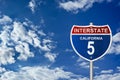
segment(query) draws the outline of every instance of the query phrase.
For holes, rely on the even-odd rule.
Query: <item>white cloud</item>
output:
[[[79,65],[80,67],[85,68],[89,68],[89,62],[81,62]]]
[[[119,32],[113,36],[113,42],[120,42],[120,32]]]
[[[37,32],[39,33],[39,34],[43,36],[47,36],[46,35],[42,30]]]
[[[5,65],[15,63],[15,61],[16,61],[14,56],[17,55],[17,59],[20,60],[26,60],[30,57],[34,57],[34,53],[33,52],[35,51],[32,51],[30,46],[34,47],[32,48],[37,48],[41,51],[46,51],[43,53],[49,52],[47,53],[52,53],[51,50],[56,47],[55,46],[53,42],[49,37],[48,35],[44,33],[41,29],[38,31],[39,30],[34,28],[39,27],[34,25],[27,20],[28,21],[21,23],[23,22],[17,21],[17,22],[12,20],[11,18],[7,16],[7,19],[3,17],[7,15],[4,15],[4,16],[0,18],[1,22],[0,21],[0,26],[2,26],[2,29],[0,31],[0,65]],[[47,56],[47,57],[50,61],[54,61],[55,55],[53,56],[52,54],[53,58],[54,59],[49,59],[51,58]],[[3,24],[4,23],[6,24]]]
[[[8,44],[8,42],[10,39],[9,35],[10,36],[8,28],[3,28],[6,30],[1,31],[0,38],[2,41],[1,45],[6,46],[4,45]],[[7,27],[9,26],[4,26]]]
[[[89,67],[89,62],[84,60],[85,59],[80,58],[79,57],[77,61],[78,65],[82,68],[84,68],[88,69]]]
[[[113,72],[113,70],[102,70],[101,73],[103,74],[107,74],[108,72],[108,74]]]
[[[16,72],[3,69],[4,68],[1,68],[3,72],[3,74],[0,74],[0,80],[22,80],[20,79],[27,80],[89,80],[89,78],[81,76],[82,75],[77,75],[71,72],[63,70],[62,68],[53,68],[51,69],[47,67],[43,66],[36,66],[32,67],[26,66],[28,67],[22,67],[17,71]],[[110,70],[103,70],[108,72],[102,73],[99,75],[94,76],[94,80],[119,80],[120,78],[120,73],[114,73],[110,74],[112,73],[106,73],[109,72],[113,72]]]
[[[120,78],[120,73],[115,73],[113,74],[102,74],[97,76],[96,75],[94,79],[97,80],[119,80]]]
[[[50,69],[46,67],[23,67],[17,72],[9,71],[3,72],[5,73],[1,75],[0,80],[22,80],[20,79],[27,80],[52,80],[65,79],[70,80],[71,79],[72,80],[71,77],[73,74],[70,72],[64,71],[64,70],[60,68]]]
[[[35,12],[36,3],[35,0],[31,0],[29,3],[29,5],[28,5],[33,13]]]
[[[0,65],[3,64],[5,65],[10,64],[15,62],[15,59],[13,58],[14,54],[15,56],[14,49],[9,47],[3,46],[1,47],[0,48]]]
[[[43,39],[43,45],[39,47],[42,47],[40,48],[46,51],[49,51],[53,48],[55,47],[51,46],[51,44],[48,44],[52,42],[50,39]],[[47,44],[47,45],[46,46],[46,44]]]
[[[120,73],[112,73],[114,74],[107,73],[109,74],[105,73],[107,74],[102,74],[94,76],[94,80],[119,80],[120,78]],[[89,80],[89,78],[83,77],[84,78],[74,79],[77,80]]]
[[[50,60],[51,62],[55,62],[55,58],[57,57],[57,54],[55,54],[47,52],[44,56]]]
[[[22,23],[18,22],[14,22],[13,25],[13,29],[11,33],[11,37],[15,42],[16,40],[16,42],[20,40],[24,41],[26,39],[27,33],[26,29],[25,28]]]
[[[86,10],[90,8],[95,4],[93,3],[100,3],[104,1],[110,2],[112,0],[76,0],[72,1],[62,2],[59,3],[60,7],[64,9],[69,12],[70,11],[74,13],[78,13],[79,10]]]
[[[80,64],[78,65],[82,68],[89,69],[89,67],[90,63],[85,61],[85,62],[78,63]],[[100,68],[96,66],[92,67],[95,69],[99,69]]]
[[[28,6],[32,12],[32,13],[36,13],[35,12],[37,9],[41,4],[45,4],[45,1],[39,0],[30,0],[29,4],[28,5]],[[42,25],[44,23],[44,19],[41,19],[40,22]]]
[[[34,56],[32,52],[31,52],[28,44],[24,42],[20,43],[20,44],[15,46],[15,50],[20,53],[19,57],[17,58],[20,60],[27,60],[28,57],[33,57]]]
[[[77,61],[78,65],[82,68],[89,69],[89,65],[90,65],[89,61],[85,61],[84,59],[79,58]],[[94,65],[94,69],[99,69],[99,67],[95,66]]]
[[[113,36],[112,40],[112,44],[108,52],[110,54],[120,54],[120,32],[119,32],[114,35]]]
[[[1,67],[0,68],[0,74],[5,72],[7,70],[5,68]]]
[[[118,71],[120,71],[120,67],[119,66],[117,67]]]
[[[12,19],[5,15],[3,15],[1,19],[0,17],[0,24],[5,24],[13,21],[12,20]]]

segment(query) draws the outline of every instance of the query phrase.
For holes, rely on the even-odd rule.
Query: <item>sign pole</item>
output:
[[[93,80],[93,62],[94,61],[90,60],[90,80]]]

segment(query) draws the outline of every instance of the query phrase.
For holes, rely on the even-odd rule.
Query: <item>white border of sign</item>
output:
[[[70,41],[73,48],[76,54],[80,57],[88,61],[95,61],[103,57],[108,51],[109,50],[112,43],[112,33],[110,28],[109,25],[102,25],[104,28],[104,26],[108,26],[108,27],[110,31],[110,43],[106,51],[99,57],[95,59],[91,60],[90,60],[86,58],[81,55],[80,56],[80,52],[79,54],[75,48],[74,48],[72,40],[72,35],[71,34],[74,26],[81,26],[79,25],[73,25],[71,29],[70,36]],[[93,27],[97,25],[87,25],[89,26],[85,26],[83,27],[93,26]],[[98,24],[97,26],[99,27]],[[95,34],[94,33],[94,35],[95,35]],[[100,34],[99,33],[99,35],[100,35]]]

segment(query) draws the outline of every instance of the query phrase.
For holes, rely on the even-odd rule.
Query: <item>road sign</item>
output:
[[[112,35],[110,27],[107,25],[100,26],[92,25],[92,24],[87,26],[83,26],[73,25],[73,26],[71,30],[70,37],[71,43],[74,50],[79,56],[89,61],[94,61],[100,58],[105,55],[105,54],[110,47],[112,39]]]

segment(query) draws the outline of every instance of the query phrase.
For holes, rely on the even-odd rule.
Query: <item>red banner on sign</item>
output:
[[[72,34],[110,34],[110,30],[109,30],[108,26],[99,27],[97,26],[93,26],[95,27],[91,26],[87,27],[81,26],[74,26],[72,32]]]

